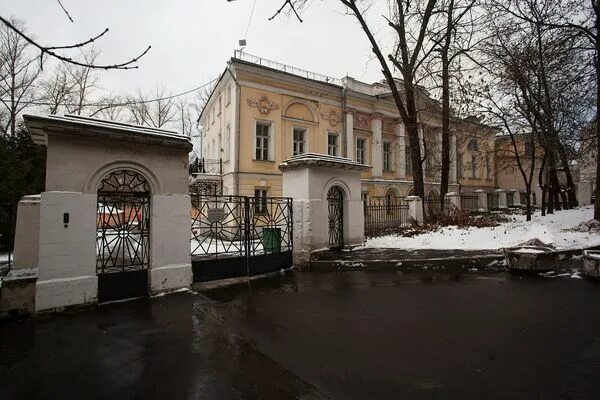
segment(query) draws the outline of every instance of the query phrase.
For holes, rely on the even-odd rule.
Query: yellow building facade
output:
[[[351,78],[335,79],[255,57],[237,51],[218,81],[200,117],[200,123],[203,128],[202,145],[202,156],[207,159],[223,159],[223,194],[254,196],[282,196],[280,163],[298,154],[313,153],[345,157],[373,167],[361,175],[363,199],[387,196],[401,197],[412,194],[412,179],[408,139],[388,86],[380,82],[369,84]],[[494,153],[494,130],[476,120],[453,120],[451,148],[450,191],[494,190],[495,186]],[[421,150],[427,156],[424,165],[427,196],[438,194],[441,159],[441,113],[436,102],[421,91],[419,99]]]

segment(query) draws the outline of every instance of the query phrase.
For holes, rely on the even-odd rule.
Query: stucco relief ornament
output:
[[[384,119],[383,122],[383,131],[388,132],[392,132],[394,131],[394,127],[396,123],[394,120],[390,119]]]
[[[247,98],[247,104],[251,107],[256,107],[259,111],[259,112],[263,114],[268,115],[271,111],[279,109],[279,105],[270,100],[265,96],[259,97]]]
[[[334,110],[329,110],[329,111],[321,113],[321,116],[324,120],[329,121],[330,126],[335,126],[340,122],[342,121],[341,114]]]
[[[370,118],[368,115],[362,114],[358,114],[360,115],[356,116],[355,123],[356,127],[360,129],[364,129],[366,130],[370,129]]]

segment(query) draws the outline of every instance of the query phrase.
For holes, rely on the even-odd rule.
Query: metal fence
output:
[[[520,192],[520,203],[522,206],[526,206],[527,202],[527,193],[525,192]]]
[[[499,197],[498,193],[487,193],[487,199],[488,209],[491,210],[499,210]]]
[[[292,66],[249,54],[239,50],[234,50],[234,58],[251,63],[288,73],[309,79],[332,84],[342,86],[342,82],[340,79],[331,77],[305,70]]]
[[[372,236],[390,229],[405,227],[410,225],[410,221],[408,215],[408,204],[404,197],[396,197],[392,198],[382,197],[376,197],[368,200],[364,205],[364,219],[365,235]]]
[[[227,195],[207,195],[191,193],[191,244],[192,264],[195,281],[201,281],[272,272],[291,266],[292,258],[291,254],[293,246],[292,198],[231,196]]]
[[[506,193],[507,203],[507,207],[514,207],[514,193],[512,192],[508,192]]]
[[[430,196],[423,199],[424,213],[425,218],[431,218],[439,216],[446,213],[450,210],[451,206],[449,199],[445,198],[442,205],[440,197],[436,196]]]
[[[13,258],[14,240],[17,209],[17,203],[4,203],[0,205],[0,267],[7,264],[9,269],[11,268]]]
[[[479,195],[476,193],[462,193],[460,194],[461,204],[461,209],[464,210],[473,211],[477,211],[479,208]]]

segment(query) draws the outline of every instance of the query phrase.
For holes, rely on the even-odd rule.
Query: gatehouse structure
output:
[[[35,312],[135,297],[191,286],[192,278],[189,244],[190,230],[188,181],[188,154],[192,147],[189,139],[172,132],[113,122],[102,121],[76,116],[53,116],[43,117],[27,115],[23,118],[34,138],[47,145],[46,189],[38,198],[26,199],[29,204],[19,204],[19,213],[28,207],[30,216],[39,216],[22,220],[17,230],[14,271],[27,268],[37,276],[35,287]],[[19,229],[32,236],[27,241],[19,234]]]

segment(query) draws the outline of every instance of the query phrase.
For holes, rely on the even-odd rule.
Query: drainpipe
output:
[[[240,185],[240,179],[239,175],[240,165],[240,137],[241,135],[240,130],[241,124],[240,120],[241,88],[239,82],[231,70],[231,61],[228,66],[227,70],[236,84],[236,101],[235,110],[236,126],[235,130],[236,140],[235,145],[234,152],[236,159],[234,165],[234,182],[235,186],[234,193],[236,195],[240,195],[239,189]]]
[[[346,89],[345,85],[343,85],[341,90],[342,94],[342,111],[343,131],[342,136],[344,143],[344,153],[345,157],[350,158],[348,154],[347,140],[347,131],[346,112],[347,106],[346,104],[347,100],[346,93]]]

